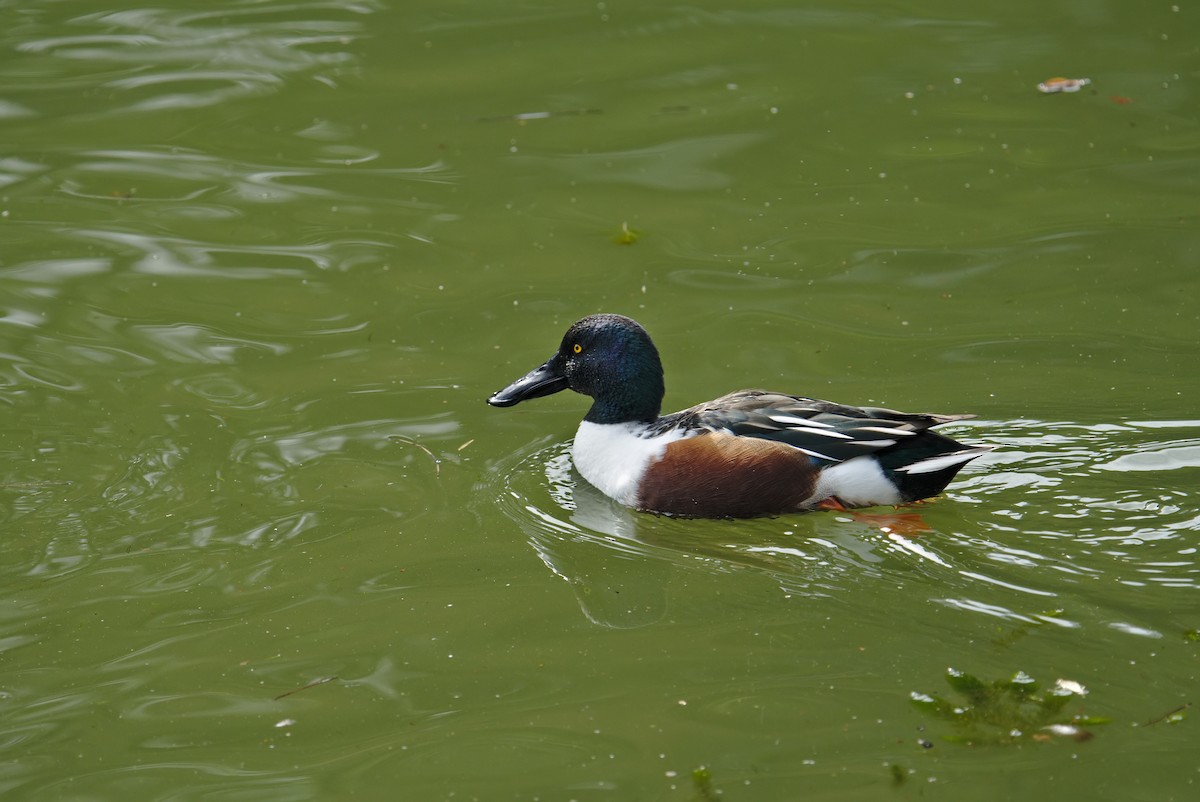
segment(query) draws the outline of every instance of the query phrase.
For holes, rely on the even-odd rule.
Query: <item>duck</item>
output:
[[[975,417],[968,414],[907,413],[878,407],[860,407],[757,389],[740,390],[677,412],[661,415],[665,392],[664,373],[658,350],[645,329],[633,319],[619,314],[594,314],[571,324],[555,353],[546,362],[487,398],[489,406],[504,408],[569,389],[593,399],[570,447],[574,464],[581,477],[618,503],[646,512],[693,518],[748,518],[817,510],[841,510],[918,502],[939,495],[967,463],[992,449],[985,445],[967,446],[932,430],[936,426]]]

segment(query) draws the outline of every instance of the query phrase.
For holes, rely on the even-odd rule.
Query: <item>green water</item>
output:
[[[1016,2],[985,12],[964,4],[596,3],[174,2],[108,11],[93,1],[0,2],[0,528],[0,796],[25,800],[864,800],[1189,800],[1198,792],[1196,688],[1200,663],[1198,292],[1200,288],[1200,11],[1186,4]],[[670,520],[619,509],[571,472],[567,446],[587,400],[566,394],[499,411],[483,399],[549,356],[569,322],[597,310],[631,314],[650,329],[664,357],[671,410],[747,386],[916,410],[979,415],[945,431],[998,449],[970,465],[944,498],[919,509],[924,531],[891,533],[870,519],[827,513],[739,522]],[[1063,714],[1108,718],[1074,737],[995,724],[970,733],[911,704],[914,691],[972,706],[945,682],[949,666],[991,682],[1016,674],[1082,684]],[[1078,94],[1040,95],[1036,83],[1056,75],[1093,80]]]

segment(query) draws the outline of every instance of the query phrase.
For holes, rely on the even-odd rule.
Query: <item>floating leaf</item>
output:
[[[1063,709],[1068,701],[1072,698],[1072,694],[1066,693],[1059,693],[1053,691],[1041,698],[1036,701],[1043,714],[1048,717],[1056,714]]]
[[[1040,688],[1039,684],[1031,677],[1023,671],[1018,671],[1011,679],[1003,683],[997,683],[997,687],[1003,688],[1009,691],[1016,697],[1023,699],[1028,698],[1037,692]]]
[[[1081,726],[1101,726],[1111,723],[1111,718],[1102,716],[1093,716],[1077,715],[1072,718],[1072,723]]]
[[[916,692],[912,692],[909,697],[913,705],[923,712],[949,721],[956,721],[961,717],[962,709],[939,697]]]
[[[707,802],[714,802],[720,798],[720,795],[713,789],[711,772],[706,766],[701,766],[693,770],[692,775],[693,783],[699,795],[699,797]]]
[[[1044,741],[1059,737],[1068,737],[1077,741],[1085,741],[1094,736],[1083,727],[1108,723],[1106,718],[1077,715],[1069,716],[1063,711],[1069,701],[1080,699],[1087,694],[1087,689],[1075,680],[1060,679],[1045,692],[1034,678],[1020,670],[1009,678],[987,683],[970,674],[950,667],[946,674],[946,681],[954,691],[965,698],[965,703],[958,705],[935,695],[917,692],[910,693],[911,703],[924,713],[952,723],[960,732],[945,739],[967,743],[988,742],[1013,742],[1024,739]]]
[[[990,696],[990,692],[987,686],[974,676],[957,670],[953,668],[947,668],[947,681],[953,690],[967,697],[972,704],[986,703]]]

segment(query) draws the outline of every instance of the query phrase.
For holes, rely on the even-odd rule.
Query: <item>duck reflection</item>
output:
[[[636,512],[606,497],[578,475],[573,466],[568,443],[545,446],[543,441],[502,473],[507,488],[500,495],[501,508],[519,524],[543,564],[572,587],[584,616],[605,628],[632,629],[661,621],[670,609],[671,591],[699,571],[719,574],[749,570],[768,577],[787,596],[837,596],[864,578],[881,575],[887,562],[916,558],[929,570],[944,570],[948,563],[935,551],[898,534],[878,531],[851,516],[826,513],[739,521],[676,518]],[[542,486],[535,491],[523,485],[536,480]]]

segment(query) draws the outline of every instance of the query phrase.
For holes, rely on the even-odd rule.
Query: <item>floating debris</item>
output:
[[[1040,732],[1032,734],[1033,740],[1043,742],[1048,741],[1055,737],[1066,737],[1079,742],[1084,742],[1092,739],[1094,735],[1089,731],[1071,724],[1051,724],[1042,728]]]
[[[484,123],[508,121],[513,121],[519,124],[524,124],[531,121],[562,117],[574,117],[603,114],[602,110],[597,108],[586,108],[582,109],[571,109],[555,111],[539,111],[479,117],[475,118],[475,122]]]
[[[1043,93],[1072,93],[1077,92],[1085,86],[1091,84],[1091,78],[1079,78],[1075,79],[1062,77],[1053,77],[1042,82],[1037,85],[1037,89]]]
[[[398,442],[413,446],[425,453],[433,462],[435,469],[435,476],[440,477],[440,467],[441,461],[430,449],[410,438],[403,435],[391,435],[388,439],[394,442]]]
[[[1086,696],[1088,690],[1075,680],[1058,679],[1052,688],[1043,691],[1035,679],[1020,671],[1008,679],[984,682],[967,673],[949,668],[945,680],[965,702],[951,702],[939,696],[915,692],[910,695],[911,702],[924,713],[952,723],[960,733],[946,739],[970,744],[987,743],[1014,743],[1026,738],[1039,742],[1064,737],[1080,742],[1089,740],[1094,736],[1085,726],[1107,724],[1107,718],[1082,715],[1068,715],[1064,709],[1068,703]]]
[[[338,679],[338,676],[328,676],[315,679],[308,683],[273,697],[273,700],[279,700],[294,694]],[[282,723],[275,726],[284,726]],[[292,723],[290,720],[284,720]]]
[[[693,784],[699,798],[705,802],[715,802],[720,799],[720,792],[714,789],[712,783],[712,775],[710,769],[705,766],[701,766],[693,770],[692,775]]]
[[[0,483],[0,488],[40,489],[46,487],[67,486],[71,484],[69,481],[30,481],[28,482],[12,482]]]
[[[1187,709],[1191,707],[1191,703],[1187,702],[1174,708],[1171,710],[1147,722],[1142,726],[1152,726],[1162,722],[1173,724],[1183,721],[1186,715]]]
[[[627,222],[623,222],[619,233],[612,238],[614,243],[624,245],[632,245],[640,238],[641,232],[635,229],[630,228]]]

